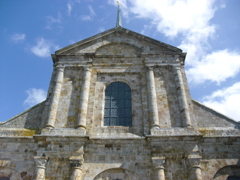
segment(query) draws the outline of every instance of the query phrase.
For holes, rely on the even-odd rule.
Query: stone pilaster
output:
[[[165,169],[164,167],[165,161],[165,157],[152,157],[152,161],[155,172],[154,177],[155,180],[165,180],[165,176],[164,169]]]
[[[52,96],[50,100],[49,111],[46,127],[47,128],[54,128],[54,126],[56,118],[58,106],[60,94],[61,93],[62,83],[64,75],[64,66],[56,66],[55,69],[56,73],[55,82],[56,83],[53,89]]]
[[[189,173],[189,180],[202,180],[202,174],[200,164],[202,157],[198,155],[189,155],[188,160],[189,168],[190,166]]]
[[[35,158],[34,156],[35,164],[36,164],[35,169],[35,175],[34,180],[45,180],[45,172],[46,166],[48,159],[49,158],[44,157],[40,157],[36,156]]]
[[[159,123],[158,114],[157,99],[155,85],[155,81],[154,76],[153,67],[149,66],[146,67],[147,86],[148,97],[149,107],[149,114],[151,122],[151,125],[152,129],[158,128],[160,127]]]
[[[187,128],[193,127],[191,125],[191,122],[189,110],[187,100],[186,94],[184,86],[183,79],[180,67],[178,67],[174,66],[174,73],[176,86],[178,98],[180,109],[181,116],[183,121],[183,126]]]
[[[89,93],[91,77],[91,67],[84,67],[83,83],[82,86],[80,99],[79,110],[78,118],[77,127],[78,128],[86,130],[86,125],[87,109],[88,105]]]
[[[82,156],[78,156],[80,157],[71,157],[70,160],[70,164],[72,172],[71,177],[70,179],[73,180],[82,180],[83,178],[82,170],[82,166],[84,162],[84,160]]]

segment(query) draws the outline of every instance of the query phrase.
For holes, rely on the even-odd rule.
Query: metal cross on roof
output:
[[[117,18],[116,27],[122,27],[121,13],[120,5],[119,1],[117,1],[118,5],[118,11]]]

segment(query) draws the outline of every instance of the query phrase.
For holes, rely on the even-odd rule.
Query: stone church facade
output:
[[[184,63],[186,55],[182,50],[121,27],[117,27],[104,32],[56,51],[52,56],[54,67],[47,97],[45,101],[16,116],[9,120],[0,124],[0,180],[70,180],[199,180],[235,180],[240,179],[240,124],[225,116],[205,106],[191,98],[184,68]]]

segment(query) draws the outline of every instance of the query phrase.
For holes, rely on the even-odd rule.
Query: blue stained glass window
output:
[[[129,86],[125,83],[121,82],[114,82],[107,86],[105,93],[105,100],[104,121],[104,126],[132,126],[132,115],[131,94],[131,90]]]

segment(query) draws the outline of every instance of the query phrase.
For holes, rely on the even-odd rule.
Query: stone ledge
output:
[[[99,133],[101,134],[97,134],[90,137],[90,139],[145,139],[145,137],[144,136],[140,136],[130,133]]]
[[[229,127],[223,128],[218,128],[214,127],[216,128],[200,128],[198,129],[201,134],[205,137],[236,137],[236,136],[240,137],[240,129],[230,128]]]
[[[34,129],[32,131],[32,129],[16,128],[0,128],[0,137],[31,137],[36,134],[38,130]]]
[[[65,128],[57,129],[58,128],[50,129],[46,129],[46,128],[42,130],[41,135],[42,136],[86,136],[86,131],[82,129]]]
[[[158,129],[152,129],[151,131],[151,135],[149,136],[169,136],[167,137],[172,136],[201,136],[201,133],[198,133],[200,132],[192,128],[160,128]]]

